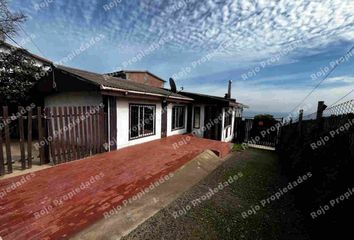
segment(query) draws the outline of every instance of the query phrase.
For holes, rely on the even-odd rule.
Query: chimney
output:
[[[228,87],[228,93],[226,94],[226,98],[230,99],[231,97],[232,84],[232,80],[229,80]]]

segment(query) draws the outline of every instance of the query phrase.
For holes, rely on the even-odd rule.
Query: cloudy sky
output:
[[[223,96],[227,89],[227,81],[233,79],[233,95],[237,100],[250,106],[250,112],[289,112],[302,100],[313,87],[317,85],[336,63],[354,44],[354,0],[229,0],[111,0],[11,0],[10,4],[11,10],[22,10],[29,18],[16,38],[28,50],[65,65],[102,73],[125,69],[146,69],[165,79],[173,76],[177,81],[178,86],[187,90]],[[349,54],[322,85],[304,102],[303,107],[309,112],[315,110],[318,100],[324,100],[329,105],[354,88],[354,55]],[[29,40],[25,32],[32,37],[34,42],[41,51]],[[345,99],[354,99],[353,93]]]

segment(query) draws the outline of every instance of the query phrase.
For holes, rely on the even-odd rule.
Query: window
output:
[[[232,125],[232,109],[225,109],[224,124],[224,128],[226,128]]]
[[[183,129],[185,126],[185,107],[183,106],[174,106],[172,109],[172,130]]]
[[[193,124],[194,128],[195,128],[199,129],[200,127],[200,120],[201,108],[199,107],[194,107],[194,117]]]
[[[155,120],[156,106],[154,105],[132,105],[134,104],[130,105],[130,140],[148,136],[155,135]]]

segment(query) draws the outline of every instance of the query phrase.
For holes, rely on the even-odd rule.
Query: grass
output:
[[[305,240],[309,239],[302,229],[303,220],[294,210],[293,200],[290,193],[271,204],[261,209],[255,214],[244,219],[241,214],[257,204],[259,205],[261,200],[268,198],[281,188],[287,185],[288,181],[282,178],[278,166],[278,159],[274,152],[252,149],[248,149],[240,152],[240,145],[235,145],[235,150],[225,162],[200,182],[156,215],[148,220],[137,229],[127,239],[133,240],[150,239],[163,239],[167,240],[174,239],[233,240]],[[239,173],[242,173],[242,177],[197,206],[193,207],[184,215],[177,218],[172,217],[171,212],[179,210],[181,206],[185,206],[218,186]]]
[[[219,196],[208,201],[203,205],[191,213],[190,217],[194,218],[202,228],[197,229],[209,232],[209,236],[217,236],[217,239],[251,239],[249,240],[260,239],[268,240],[280,239],[282,232],[281,226],[283,225],[281,216],[285,211],[276,204],[263,208],[255,214],[245,219],[242,217],[241,213],[250,209],[250,207],[259,204],[260,200],[267,198],[275,192],[279,181],[279,171],[276,157],[273,153],[257,150],[248,150],[252,156],[248,159],[244,159],[229,165],[220,178],[219,181],[225,181],[230,177],[240,172],[244,175],[227,189],[221,192]],[[209,239],[215,239],[214,237]]]
[[[241,145],[243,144],[234,144],[232,150],[232,152],[240,152],[244,150],[243,146]]]

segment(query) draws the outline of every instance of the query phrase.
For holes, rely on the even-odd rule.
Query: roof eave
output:
[[[116,88],[109,87],[102,85],[100,85],[101,90],[107,90],[120,92],[129,93],[137,94],[142,95],[152,96],[165,98],[170,99],[180,100],[189,101],[194,101],[192,100],[194,99],[185,97],[171,96],[161,94],[145,92],[137,91],[133,90],[129,90]]]

